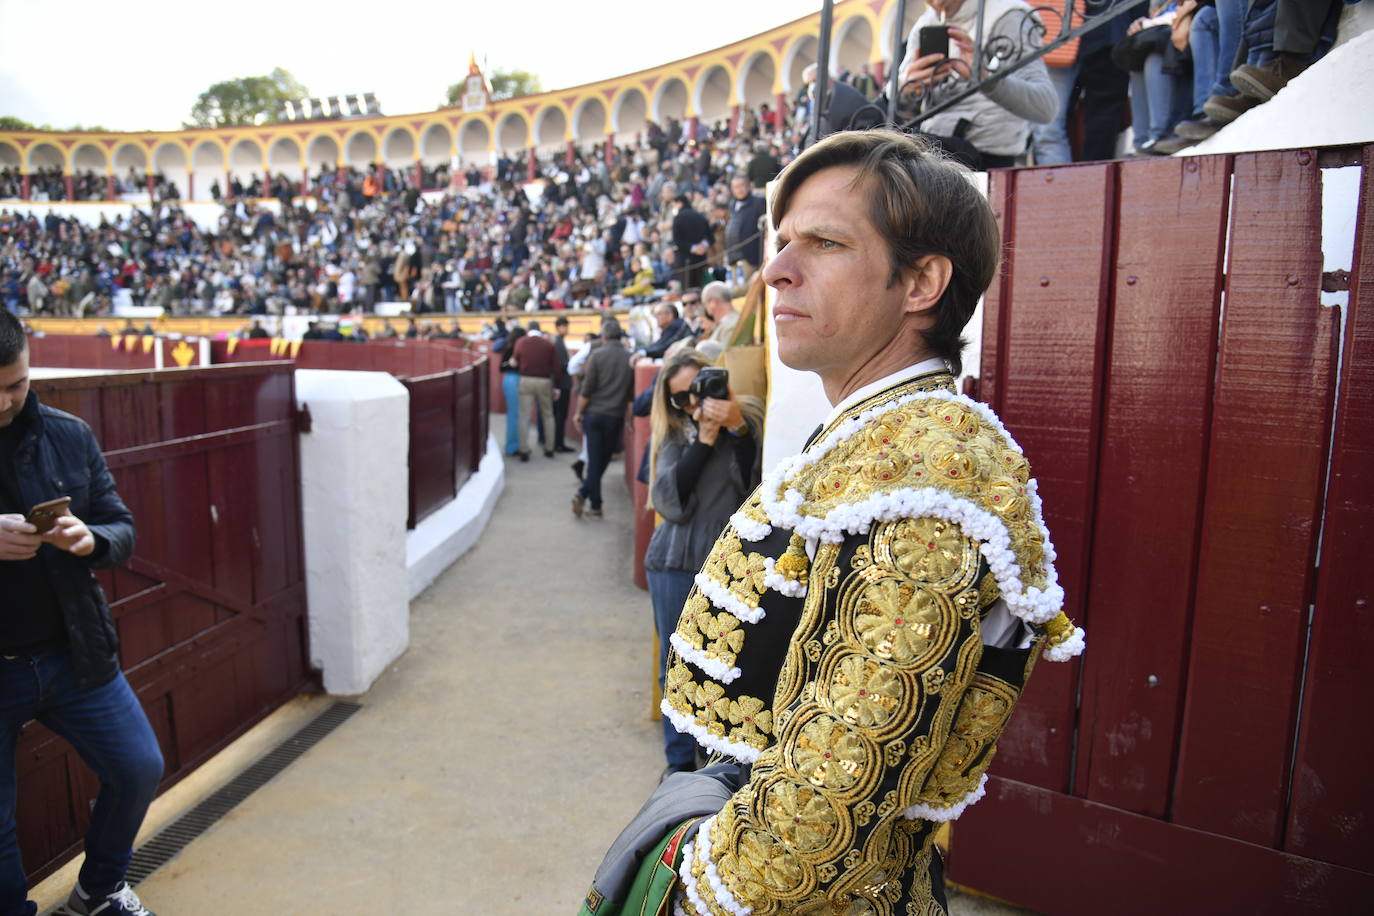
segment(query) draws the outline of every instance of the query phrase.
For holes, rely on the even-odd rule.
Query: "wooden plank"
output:
[[[1374,893],[1374,875],[1195,830],[994,776],[989,780],[986,797],[962,816],[953,829],[947,872],[953,882],[1040,912],[1057,916],[1156,916],[1163,913],[1220,913],[1253,916],[1295,916],[1299,914],[1349,914],[1365,912]]]
[[[1374,537],[1374,145],[1364,149],[1357,232],[1343,356],[1313,623],[1285,848],[1290,852],[1369,871],[1374,858],[1374,783],[1368,777],[1368,761],[1374,758],[1374,734],[1361,720],[1364,711],[1374,708],[1374,683],[1367,674],[1374,647],[1374,566],[1369,560]]]
[[[1281,841],[1309,603],[1312,598],[1311,574],[1329,429],[1332,371],[1329,327],[1317,305],[1321,271],[1320,176],[1314,152],[1303,150],[1240,155],[1235,157],[1229,266],[1220,346],[1204,510],[1204,522],[1184,724],[1176,778],[1175,822],[1269,847]]]
[[[1181,717],[1212,390],[1230,178],[1230,157],[1219,158],[1146,160],[1122,164],[1111,343],[1091,559],[1092,572],[1087,599],[1092,609],[1091,650],[1083,656],[1083,722],[1092,724],[1079,738],[1076,794],[1129,811],[1166,816]]]
[[[1111,226],[1114,215],[1114,166],[1088,165],[1065,168],[1025,169],[1012,174],[1010,259],[1005,269],[997,361],[996,398],[1002,419],[1027,454],[1045,506],[1046,521],[1058,553],[1058,574],[1066,592],[1066,612],[1092,632],[1085,601],[1098,443],[1101,385],[1110,302]],[[1039,666],[1000,743],[996,772],[1064,792],[1070,787],[1079,663]]]
[[[1003,338],[1010,313],[1007,288],[1010,275],[1011,242],[1014,231],[1014,208],[1011,204],[1014,171],[1008,170],[994,170],[989,173],[988,199],[997,222],[1004,253],[996,277],[984,296],[980,362],[980,374],[974,396],[990,405],[996,410],[1001,410],[1000,397],[1003,387],[1000,383],[1003,373],[1002,361],[1006,351],[1006,342]]]

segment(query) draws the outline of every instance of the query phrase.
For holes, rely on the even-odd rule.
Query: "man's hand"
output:
[[[574,426],[580,433],[583,429],[583,417],[581,413],[576,413],[573,418]]]
[[[903,93],[919,95],[925,91],[927,86],[940,81],[952,72],[965,79],[970,78],[971,72],[969,65],[965,59],[951,59],[942,54],[933,54],[916,58],[906,65],[900,75],[900,86]],[[973,57],[973,42],[964,30],[955,26],[949,26],[949,33],[951,41],[966,58]]]
[[[58,519],[53,529],[40,537],[42,541],[80,557],[89,556],[95,549],[95,538],[84,522],[72,515],[64,515]]]
[[[44,539],[38,535],[34,526],[28,523],[22,514],[0,514],[0,561],[22,561],[30,559],[35,556]]]

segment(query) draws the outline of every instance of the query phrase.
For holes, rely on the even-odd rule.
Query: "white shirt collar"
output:
[[[923,374],[938,371],[947,371],[948,367],[943,358],[934,357],[909,366],[866,385],[853,392],[832,408],[823,425],[828,427],[845,411],[856,404],[880,392]]]

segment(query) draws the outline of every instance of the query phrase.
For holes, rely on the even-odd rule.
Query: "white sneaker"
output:
[[[144,907],[136,894],[127,882],[122,883],[115,891],[102,898],[95,898],[85,893],[78,882],[74,888],[66,904],[67,909],[78,916],[155,916]]]

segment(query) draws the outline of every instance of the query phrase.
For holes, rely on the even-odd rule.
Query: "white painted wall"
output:
[[[322,671],[325,690],[330,694],[361,695],[408,646],[409,593],[406,556],[408,391],[388,373],[321,370],[296,370],[297,405],[309,407],[313,429],[301,437],[301,471],[311,662]]]

